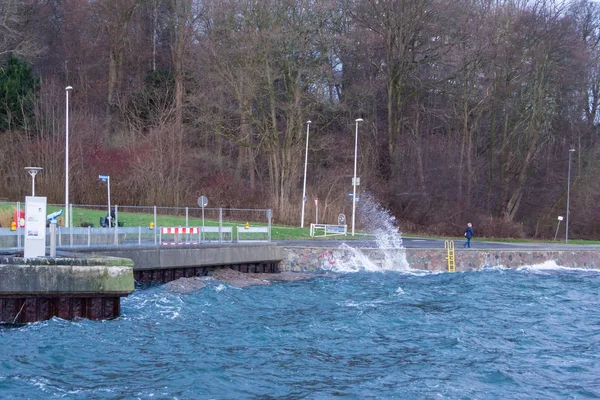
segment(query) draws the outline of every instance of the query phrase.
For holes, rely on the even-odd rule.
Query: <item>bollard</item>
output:
[[[50,257],[56,257],[56,220],[52,219],[50,225]]]

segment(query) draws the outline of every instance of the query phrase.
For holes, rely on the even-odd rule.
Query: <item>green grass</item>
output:
[[[304,228],[279,225],[272,225],[272,240],[311,240],[309,227]],[[106,210],[100,210],[84,208],[73,208],[73,226],[79,226],[83,223],[90,223],[99,228],[99,219],[106,216]],[[124,222],[126,227],[148,227],[154,220],[154,215],[151,213],[119,212],[119,221]],[[172,227],[185,226],[185,216],[157,214],[157,227]],[[555,241],[549,240],[541,240],[506,238],[495,238],[475,237],[473,241],[483,241],[517,243],[564,243],[564,239]],[[430,239],[453,240],[457,242],[462,241],[463,237],[423,236],[406,233],[404,236]],[[337,236],[321,237],[316,240],[333,240],[342,238],[346,240],[361,240],[362,236]],[[600,241],[588,240],[570,239],[568,244],[600,245]],[[245,221],[223,220],[223,226],[245,226]],[[202,218],[189,218],[188,226],[202,226]],[[204,226],[218,226],[218,220],[205,218]],[[0,211],[15,209],[14,203],[10,204],[0,204]],[[47,215],[63,208],[56,206],[47,206]],[[250,226],[267,226],[266,221],[261,223],[250,222]],[[59,222],[64,221],[64,217],[60,217]],[[24,203],[20,206],[24,209]]]
[[[73,207],[72,212],[73,219],[71,226],[81,226],[82,223],[93,224],[94,227],[100,227],[99,220],[107,215],[107,209],[102,210]],[[288,240],[311,239],[309,227],[304,228],[276,225],[272,225],[271,235],[273,240]],[[126,227],[149,227],[151,222],[155,222],[153,213],[123,212],[119,211],[118,216],[118,220],[124,223]],[[185,216],[157,214],[156,227],[177,227],[186,225]],[[245,226],[246,221],[223,220],[223,226]],[[194,227],[202,226],[202,218],[188,218],[188,225]],[[212,219],[205,218],[204,223],[205,226],[218,226],[220,221]],[[0,210],[4,210],[15,209],[14,204],[0,204]],[[63,208],[57,206],[47,206],[47,214],[55,212]],[[266,219],[265,222],[249,222],[250,226],[267,226]],[[59,224],[63,224],[64,219],[64,215],[59,218]],[[24,210],[24,203],[20,206]]]

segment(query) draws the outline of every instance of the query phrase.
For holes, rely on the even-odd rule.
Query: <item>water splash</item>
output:
[[[396,224],[396,217],[392,215],[389,210],[385,209],[369,194],[363,194],[359,203],[358,212],[359,222],[364,230],[372,233],[375,237],[379,249],[396,249],[403,248],[402,243],[402,237],[399,228]]]
[[[340,272],[349,272],[368,271],[372,272],[383,271],[408,271],[409,267],[402,241],[401,233],[396,224],[396,218],[385,209],[369,195],[365,193],[361,198],[357,212],[361,228],[369,232],[375,239],[377,250],[373,249],[364,250],[353,247],[352,242],[342,244],[339,248],[341,255],[339,262],[331,263],[328,269]]]
[[[364,229],[372,233],[375,237],[377,248],[383,251],[384,259],[381,268],[387,270],[408,270],[409,266],[402,240],[402,235],[400,230],[396,223],[396,217],[390,214],[389,210],[385,209],[369,194],[362,194],[359,209],[359,220]]]

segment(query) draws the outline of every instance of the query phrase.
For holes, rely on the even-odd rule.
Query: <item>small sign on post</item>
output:
[[[201,207],[202,211],[202,226],[201,239],[200,239],[202,242],[202,236],[204,232],[204,209],[208,204],[208,198],[205,196],[200,196],[197,200],[197,204]]]
[[[563,216],[558,216],[558,220],[557,229],[555,234],[554,241],[556,241],[560,225],[560,222],[563,221]]]

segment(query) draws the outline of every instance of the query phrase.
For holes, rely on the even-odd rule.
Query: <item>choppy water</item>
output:
[[[341,396],[360,399],[379,398],[417,399],[428,398],[596,398],[600,396],[600,271],[532,268],[517,270],[493,269],[467,273],[365,272],[341,274],[335,279],[320,277],[312,280],[238,289],[216,282],[191,295],[170,294],[162,286],[138,291],[122,301],[122,318],[102,322],[53,320],[24,326],[0,328],[0,398],[47,399],[57,398],[80,399],[154,399],[331,398]]]

